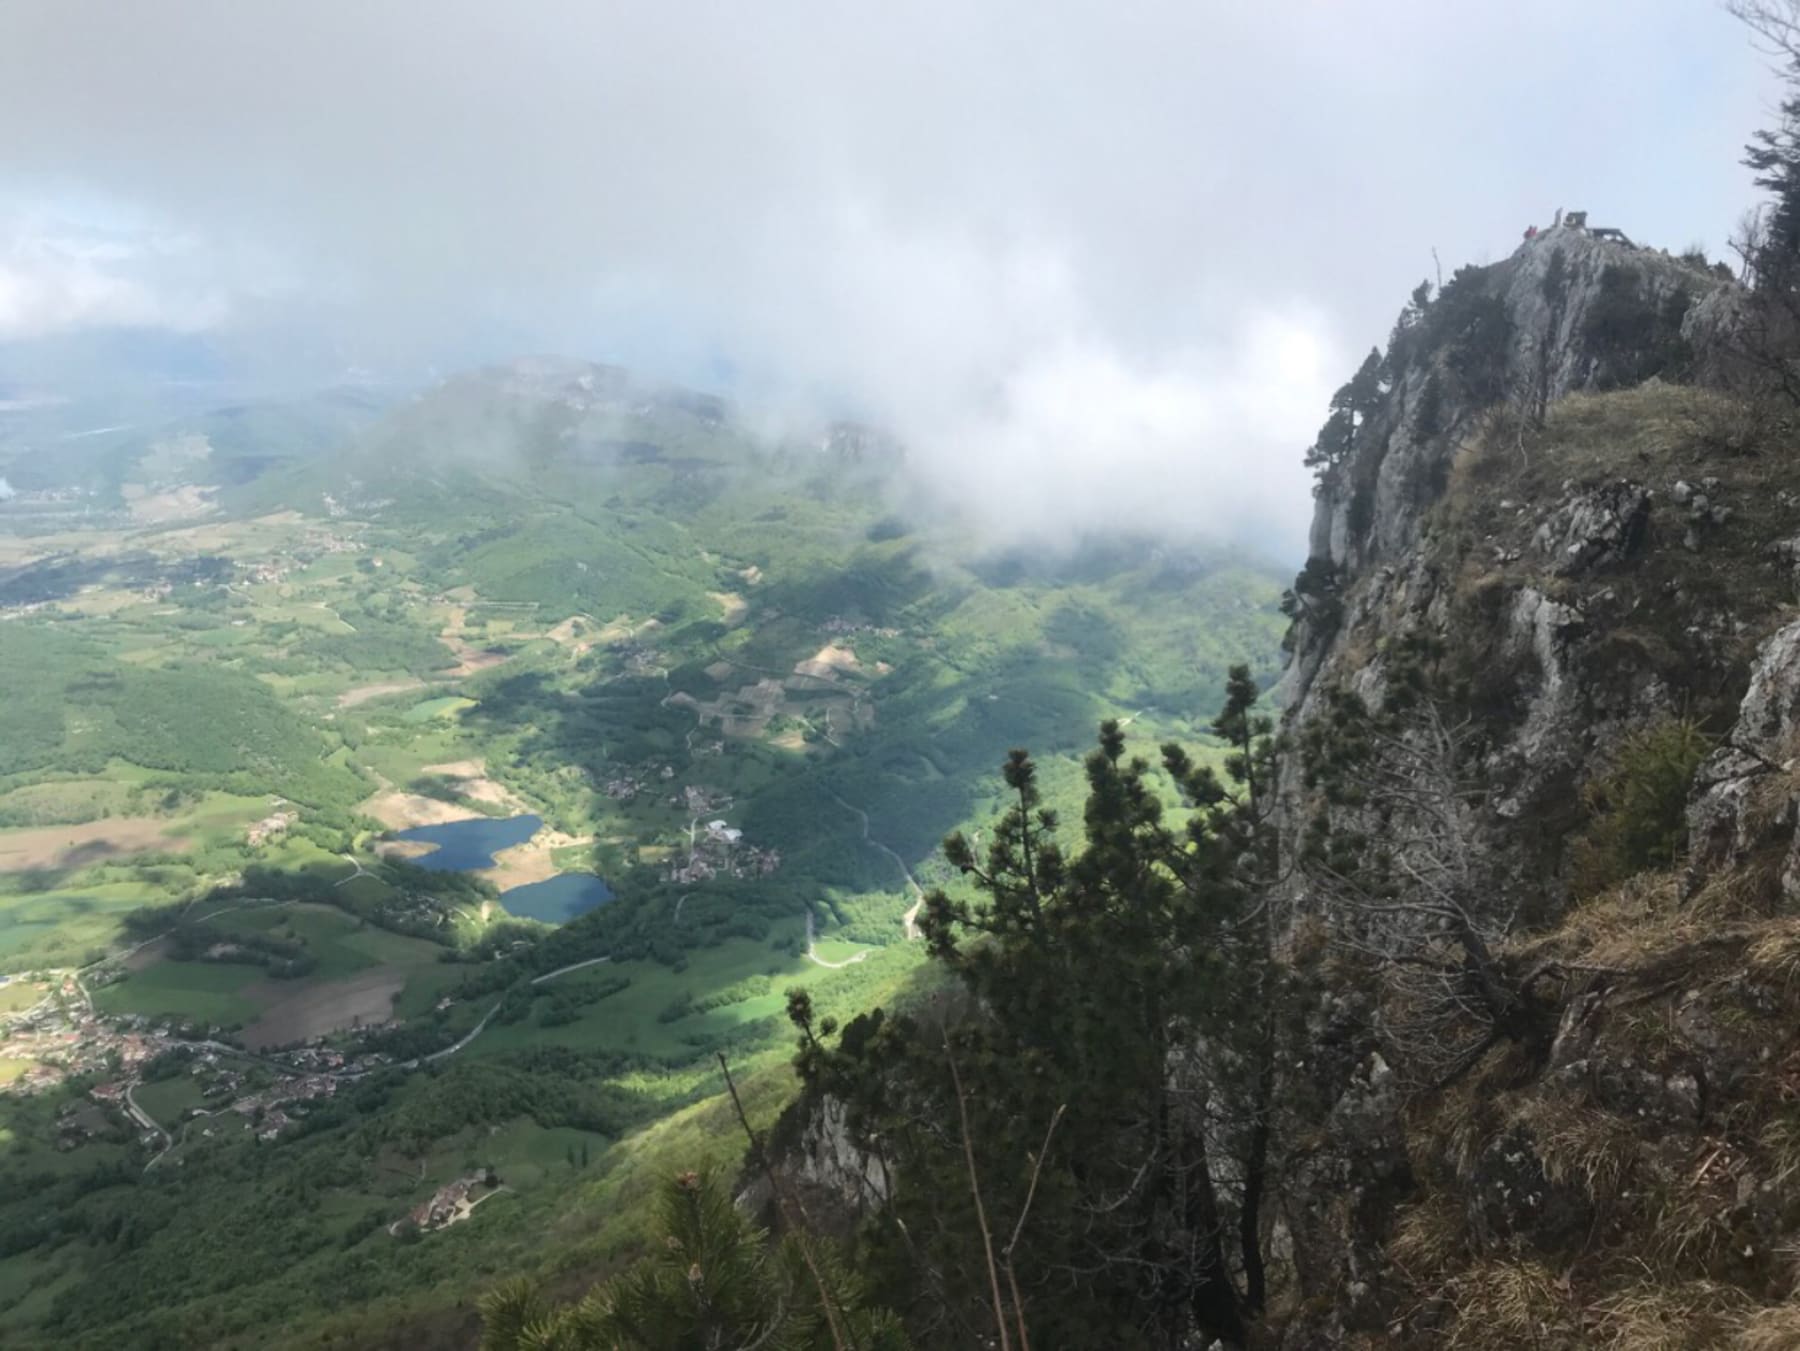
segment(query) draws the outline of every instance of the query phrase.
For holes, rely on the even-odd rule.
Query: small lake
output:
[[[505,819],[481,817],[441,824],[417,827],[395,833],[393,839],[435,844],[437,849],[410,861],[417,867],[442,871],[471,871],[495,867],[494,853],[529,841],[541,827],[542,821],[538,815],[524,815]]]
[[[502,893],[501,904],[510,914],[554,924],[564,923],[613,899],[613,894],[604,880],[591,874],[564,873],[544,881],[514,887]]]
[[[395,832],[393,839],[428,843],[437,846],[433,851],[410,861],[418,867],[440,871],[477,871],[495,866],[494,854],[529,841],[543,825],[538,815],[524,815],[505,819],[482,817]],[[554,924],[564,923],[613,899],[613,894],[604,879],[585,873],[564,873],[544,881],[514,887],[502,893],[500,902],[510,914]]]

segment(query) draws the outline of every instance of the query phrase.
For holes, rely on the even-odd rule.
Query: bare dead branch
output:
[[[996,1327],[998,1332],[1000,1351],[1010,1351],[1010,1341],[998,1276],[992,1236],[985,1212],[973,1149],[968,1117],[966,1097],[953,1051],[946,1030],[944,1034],[944,1050],[950,1070],[959,1113],[961,1138],[971,1193],[984,1246]]]
[[[798,1198],[791,1196],[781,1184],[761,1141],[749,1123],[723,1052],[717,1052],[717,1056],[736,1115],[749,1141],[753,1153],[788,1221],[819,1297],[836,1351],[856,1351],[854,1340],[848,1340],[833,1298],[812,1252],[808,1220]]]

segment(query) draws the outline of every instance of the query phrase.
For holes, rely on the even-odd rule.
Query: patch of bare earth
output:
[[[476,818],[481,814],[472,809],[416,794],[388,790],[376,794],[361,804],[359,810],[377,821],[390,830],[401,830],[419,826],[443,824]]]
[[[264,1005],[263,1015],[243,1030],[242,1040],[249,1049],[258,1050],[305,1040],[337,1031],[386,1023],[392,1018],[394,1000],[405,984],[405,971],[383,965],[338,981],[295,986],[293,982],[260,980],[245,988],[244,995]]]
[[[582,616],[571,616],[547,631],[544,636],[566,649],[575,657],[584,656],[593,649],[599,640],[599,636],[589,637],[590,632],[602,635],[607,631]]]
[[[503,892],[517,886],[549,880],[560,873],[551,856],[554,850],[593,842],[593,836],[576,837],[551,829],[541,829],[530,841],[495,853],[495,867],[481,871],[478,875],[492,882]]]
[[[168,833],[167,823],[157,818],[132,818],[120,817],[82,824],[0,831],[0,872],[78,868],[126,856],[149,852],[184,852],[191,847],[191,840]]]
[[[518,813],[528,812],[529,807],[508,789],[486,775],[485,760],[472,759],[422,767],[422,773],[438,775],[449,781],[449,787],[461,796],[473,801],[496,806]]]
[[[727,628],[734,628],[741,624],[746,616],[749,608],[748,602],[741,595],[731,592],[708,593],[710,598],[722,606],[724,623]]]
[[[477,646],[467,641],[464,635],[467,621],[467,608],[459,605],[450,611],[444,627],[439,636],[440,640],[458,659],[458,665],[447,672],[450,677],[465,677],[491,668],[508,661],[508,654]]]
[[[863,669],[853,650],[840,644],[828,644],[820,649],[813,657],[797,663],[794,669],[796,673],[823,679],[833,678],[840,671],[859,672]]]
[[[143,485],[127,484],[121,489],[134,521],[145,524],[160,524],[207,515],[218,509],[212,498],[217,489],[191,485],[155,493]]]
[[[351,708],[374,699],[390,695],[410,692],[424,687],[425,683],[417,678],[402,681],[372,684],[347,690],[338,696],[336,701],[338,708]]]

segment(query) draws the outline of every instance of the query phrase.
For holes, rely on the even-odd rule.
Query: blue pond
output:
[[[507,819],[479,818],[413,828],[396,833],[395,839],[430,843],[439,847],[411,861],[417,866],[438,871],[463,871],[485,869],[495,865],[494,853],[527,842],[543,824],[537,815],[524,815]]]
[[[510,914],[555,924],[562,923],[612,900],[613,894],[604,880],[591,874],[565,873],[544,881],[522,885],[502,893],[502,904]]]
[[[431,843],[438,847],[412,861],[421,868],[443,871],[472,871],[494,867],[496,853],[531,840],[543,823],[537,815],[524,815],[506,819],[476,818],[396,832],[395,839]],[[544,881],[512,888],[502,893],[502,904],[509,913],[554,924],[565,922],[614,898],[604,879],[589,874],[565,873]]]

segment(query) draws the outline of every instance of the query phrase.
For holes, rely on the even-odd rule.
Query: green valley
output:
[[[458,377],[394,408],[237,410],[104,437],[57,482],[0,459],[19,492],[0,520],[0,1029],[0,1341],[21,1345],[259,1345],[276,1326],[298,1346],[466,1334],[476,1287],[502,1272],[601,1267],[634,1251],[649,1221],[637,1201],[672,1167],[738,1159],[743,1143],[721,1093],[724,1054],[757,1121],[770,1121],[794,1091],[785,993],[803,986],[821,1011],[846,1018],[925,978],[913,918],[923,887],[963,885],[937,851],[946,833],[981,829],[1000,805],[995,770],[1016,745],[1035,749],[1046,799],[1077,824],[1090,729],[1117,717],[1136,739],[1206,745],[1230,664],[1274,678],[1281,627],[1278,571],[1222,550],[1179,548],[1127,530],[1045,551],[985,549],[950,509],[908,498],[898,448],[858,428],[805,437],[751,435],[719,401],[575,363],[535,362]],[[585,908],[557,926],[508,911],[510,892],[565,877]],[[519,834],[466,869],[442,867],[485,830]]]

